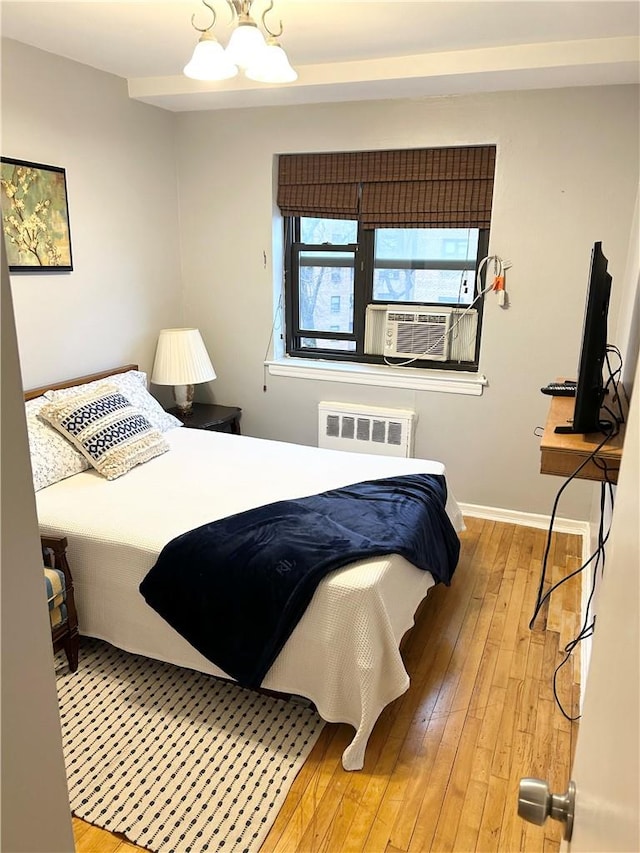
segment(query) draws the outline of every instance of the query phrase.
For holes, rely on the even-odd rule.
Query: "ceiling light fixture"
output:
[[[262,26],[267,34],[267,40],[250,14],[253,0],[226,0],[231,10],[235,27],[225,50],[211,31],[216,21],[216,12],[206,0],[201,1],[212,13],[212,23],[206,28],[196,27],[194,14],[191,19],[193,27],[201,34],[191,59],[184,69],[184,74],[191,78],[201,80],[224,80],[235,76],[240,68],[250,80],[267,83],[281,83],[292,82],[297,79],[297,74],[290,64],[287,56],[279,42],[283,29],[281,20],[279,32],[273,33],[265,24],[265,17],[273,8],[275,2],[271,0],[262,15]]]

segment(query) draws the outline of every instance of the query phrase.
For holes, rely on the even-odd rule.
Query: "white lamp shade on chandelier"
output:
[[[184,74],[193,79],[207,81],[219,81],[234,77],[241,68],[247,78],[261,83],[288,83],[297,80],[297,72],[293,69],[283,48],[277,40],[282,34],[282,23],[279,33],[271,33],[265,22],[265,16],[273,7],[273,0],[262,14],[262,25],[269,36],[267,40],[251,16],[250,11],[253,0],[226,0],[234,13],[235,25],[225,50],[211,32],[216,20],[215,9],[205,0],[201,1],[211,11],[212,21],[208,27],[200,28],[195,25],[195,15],[192,16],[192,26],[202,34],[194,50],[193,56],[184,68]]]
[[[201,336],[199,330],[194,328],[161,329],[158,341],[151,380],[153,384],[174,386],[174,394],[178,408],[186,414],[191,410],[193,397],[193,385],[216,379],[216,374]]]
[[[224,49],[214,36],[205,31],[200,38],[195,48],[191,59],[184,69],[184,74],[192,79],[203,80],[222,80],[231,78],[237,75],[238,67],[230,61]]]
[[[245,72],[246,77],[255,81],[269,83],[292,82],[297,79],[297,74],[290,64],[284,49],[271,37],[263,49],[253,62],[248,65]]]
[[[249,20],[241,20],[233,31],[226,49],[226,54],[229,60],[241,69],[246,69],[254,57],[262,52],[266,48],[265,38],[254,22]]]

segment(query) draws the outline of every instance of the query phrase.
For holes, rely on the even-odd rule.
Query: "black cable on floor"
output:
[[[555,701],[564,717],[571,722],[580,719],[580,714],[574,717],[570,716],[565,710],[559,697],[557,689],[557,679],[559,671],[567,662],[576,646],[586,638],[592,636],[595,628],[595,616],[590,620],[590,610],[598,580],[598,568],[600,568],[600,578],[604,574],[605,556],[605,546],[611,531],[611,523],[604,534],[604,517],[605,513],[607,488],[612,509],[613,509],[613,484],[607,479],[601,485],[600,508],[600,521],[598,531],[598,544],[595,552],[585,566],[595,557],[596,559],[589,596],[587,602],[583,624],[579,634],[564,647],[565,657],[555,669],[553,677],[553,689]]]
[[[559,500],[567,486],[575,479],[580,472],[589,462],[593,461],[596,455],[613,436],[618,433],[617,424],[611,422],[609,431],[597,446],[565,481],[558,491],[553,504],[543,559],[540,579],[534,612],[529,623],[529,629],[533,631],[534,623],[543,605],[548,599],[551,593],[561,585],[585,569],[595,557],[595,553],[578,569],[559,581],[543,595],[549,554],[552,540],[553,528]]]

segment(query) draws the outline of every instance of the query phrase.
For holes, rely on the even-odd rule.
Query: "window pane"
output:
[[[301,339],[302,348],[309,349],[326,349],[347,352],[354,352],[356,348],[356,344],[355,341],[334,340],[323,339],[307,338],[306,337]]]
[[[335,245],[342,245],[355,244],[357,240],[357,221],[353,220],[327,219],[306,217],[300,217],[301,242],[308,244],[318,244],[327,243]]]
[[[454,303],[469,305],[473,298],[473,293],[475,272],[471,270],[466,273],[454,270],[406,270],[374,269],[373,299],[386,302],[405,302]]]
[[[375,258],[397,260],[442,260],[475,261],[477,256],[479,230],[475,229],[396,228],[390,229],[376,229],[375,242]]]
[[[373,295],[374,300],[390,302],[421,302],[470,304],[473,298],[475,271],[479,233],[477,229],[401,229],[376,229],[374,266]]]
[[[299,256],[300,261],[299,280],[299,316],[298,320],[300,329],[320,331],[337,331],[345,333],[353,333],[354,253],[338,252],[331,253],[313,252],[301,252]]]

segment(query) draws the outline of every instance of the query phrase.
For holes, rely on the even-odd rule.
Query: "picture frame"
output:
[[[65,168],[47,165],[0,156],[0,194],[2,213],[2,227],[10,272],[67,272],[73,270],[72,253]]]

